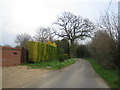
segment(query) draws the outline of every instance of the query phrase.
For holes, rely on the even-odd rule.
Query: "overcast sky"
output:
[[[38,29],[42,26],[53,26],[53,24],[57,19],[57,17],[61,15],[62,12],[67,11],[68,11],[74,14],[79,15],[85,18],[88,18],[94,22],[98,22],[99,18],[100,15],[106,11],[111,0],[0,0],[0,29],[1,34],[0,45],[4,45],[8,44],[14,46],[15,46],[14,40],[15,40],[16,35],[23,33],[27,33],[33,36]],[[112,0],[112,3],[110,7],[109,12],[113,11],[113,12],[117,13],[118,9],[118,0]]]

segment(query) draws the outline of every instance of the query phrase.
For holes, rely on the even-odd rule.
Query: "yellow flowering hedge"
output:
[[[28,54],[29,58],[28,56],[29,60],[30,61],[35,62],[46,61],[53,60],[57,59],[57,47],[56,43],[53,43],[49,41],[50,42],[45,43],[39,42],[29,41],[28,46]]]
[[[46,44],[50,45],[54,47],[57,47],[57,44],[55,43],[50,42],[52,41],[48,41]]]

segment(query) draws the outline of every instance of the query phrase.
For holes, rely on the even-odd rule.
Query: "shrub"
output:
[[[116,53],[117,51],[116,50],[116,46],[115,42],[111,36],[106,32],[102,31],[98,31],[100,32],[97,32],[95,37],[92,42],[92,46],[93,50],[91,51],[93,51],[93,55],[99,64],[100,64],[105,67],[109,69],[113,69],[117,67]]]
[[[42,59],[43,53],[43,49],[42,48],[43,44],[44,43],[38,42],[38,61],[41,61]]]
[[[57,48],[56,50],[57,46],[56,43],[51,43],[50,41],[45,44],[47,44],[46,47],[47,45],[46,53],[47,55],[46,56],[47,60],[52,60],[57,59],[57,51],[56,53]]]
[[[64,61],[64,49],[63,49],[61,41],[57,40],[59,41],[56,41],[57,47],[57,56],[60,61]]]
[[[63,55],[59,57],[59,61],[64,61],[65,60],[64,55]]]
[[[42,46],[43,51],[43,55],[42,60],[46,60],[46,44],[43,44],[43,48]]]
[[[67,59],[65,60],[69,59],[69,58],[68,54],[64,54],[64,59]]]
[[[29,62],[37,62],[38,58],[37,60],[38,54],[38,42],[33,41],[29,41],[28,44],[28,58]]]
[[[28,52],[29,56],[28,54],[29,58],[30,63],[31,62],[35,62],[46,61],[53,60],[57,59],[57,48],[55,43],[50,43],[52,42],[46,43],[32,41],[31,40],[28,44]]]

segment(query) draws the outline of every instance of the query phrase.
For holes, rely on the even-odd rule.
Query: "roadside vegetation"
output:
[[[53,60],[48,62],[42,61],[39,63],[29,63],[23,64],[21,65],[26,65],[32,68],[33,69],[38,69],[42,68],[49,69],[53,69],[58,70],[56,69],[61,69],[72,64],[76,62],[76,60],[74,59],[67,59],[69,60],[62,61],[62,62],[57,60]]]
[[[120,88],[120,81],[119,83],[120,75],[120,69],[119,65],[120,65],[119,59],[120,55],[120,40],[118,35],[120,34],[118,30],[117,16],[116,14],[112,14],[112,15],[107,14],[107,15],[104,16],[104,15],[100,18],[101,23],[99,23],[96,29],[96,32],[94,33],[94,37],[91,38],[91,42],[88,43],[84,45],[77,45],[76,52],[77,53],[76,56],[80,58],[82,58],[89,57],[87,58],[86,58],[92,65],[95,70],[100,76],[104,78],[107,83],[113,88]]]
[[[120,83],[118,77],[119,77],[118,74],[119,76],[118,72],[119,74],[120,72],[117,71],[119,70],[112,70],[104,68],[104,67],[97,63],[95,59],[91,58],[83,58],[87,60],[91,63],[92,66],[99,75],[112,87],[110,88],[120,88]]]
[[[64,12],[58,19],[55,23],[55,25],[59,28],[55,30],[54,28],[47,27],[41,27],[39,31],[37,31],[34,37],[32,37],[27,34],[22,34],[17,36],[15,41],[18,45],[16,46],[21,49],[23,46],[26,51],[25,59],[28,64],[25,64],[33,68],[45,68],[60,69],[64,67],[74,63],[76,61],[70,58],[82,58],[86,57],[93,58],[93,61],[92,59],[88,59],[98,74],[99,74],[108,82],[111,87],[117,88],[120,86],[118,82],[119,76],[120,76],[118,72],[120,69],[119,65],[120,65],[119,59],[120,57],[120,34],[118,26],[118,15],[114,13],[111,14],[107,13],[103,14],[100,18],[99,22],[98,23],[94,23],[88,19],[87,18],[83,18],[80,16],[75,15],[69,12]],[[87,39],[84,44],[81,44],[81,40],[84,40]]]

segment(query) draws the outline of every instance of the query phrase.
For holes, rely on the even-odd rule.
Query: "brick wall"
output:
[[[6,47],[1,47],[3,48],[0,47],[2,50],[2,66],[12,66],[19,65],[21,62],[21,49],[14,48]]]

